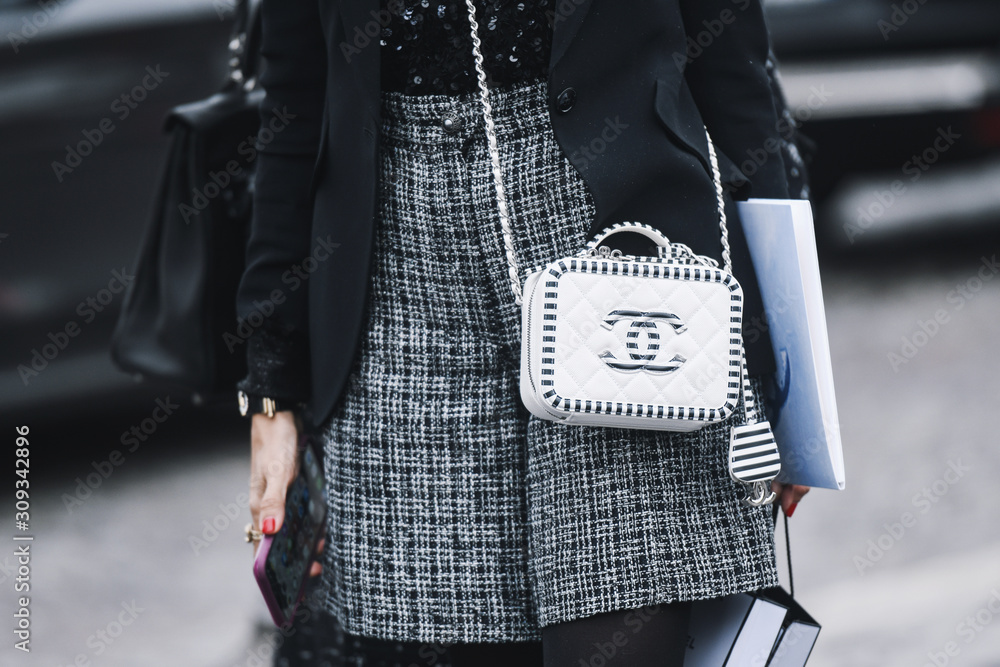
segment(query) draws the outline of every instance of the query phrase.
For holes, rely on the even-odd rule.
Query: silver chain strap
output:
[[[715,147],[708,132],[707,128],[705,128],[706,137],[708,144],[710,160],[716,192],[720,223],[723,266],[726,272],[732,274],[732,270],[725,207],[724,195]]]
[[[473,0],[465,0],[468,9],[475,64],[492,166],[492,170],[500,215],[501,225],[511,287],[515,302],[519,307],[522,303],[522,292],[516,260],[508,204],[502,176],[497,138],[489,98],[487,82],[476,17],[476,10]],[[715,148],[706,128],[710,160],[716,189],[720,223],[723,263],[725,271],[732,273],[731,260],[723,191]]]
[[[502,177],[497,139],[492,114],[492,109],[489,99],[480,41],[473,0],[466,0],[469,11],[473,49],[488,141],[492,164],[492,168],[499,209],[510,282],[516,305],[520,306],[522,302],[522,293],[516,261],[508,205]]]

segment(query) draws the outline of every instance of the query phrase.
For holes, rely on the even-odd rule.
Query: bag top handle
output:
[[[645,223],[624,221],[610,225],[600,232],[577,254],[582,257],[604,255],[598,250],[602,243],[615,234],[623,232],[630,232],[639,234],[653,241],[657,250],[656,257],[670,261],[682,260],[686,264],[696,263],[707,267],[718,268],[719,264],[717,260],[703,255],[697,255],[685,244],[677,242],[672,242],[659,230]],[[609,257],[627,256],[611,251]]]
[[[791,556],[790,539],[788,529],[788,516],[783,514],[784,520],[784,532],[786,548],[786,555],[788,567],[789,587],[789,595],[794,598],[794,587]],[[772,517],[776,528],[778,521],[779,504],[775,503],[772,507]]]
[[[586,245],[586,252],[593,251],[610,237],[615,234],[623,232],[630,232],[639,234],[651,240],[659,247],[669,247],[670,243],[669,238],[657,229],[647,224],[638,222],[620,222],[605,228]]]

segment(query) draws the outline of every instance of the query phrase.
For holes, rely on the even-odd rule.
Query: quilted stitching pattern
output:
[[[690,414],[691,409],[706,408],[717,410],[710,422],[729,416],[739,396],[740,314],[742,291],[736,280],[719,270],[684,268],[664,262],[637,262],[602,259],[572,261],[568,258],[548,265],[549,280],[537,282],[529,300],[533,309],[532,325],[526,331],[525,346],[534,353],[532,375],[541,399],[562,410],[576,411],[576,401],[582,401],[581,416],[573,415],[578,423],[602,423],[597,404],[643,405],[655,415]],[[687,328],[680,334],[661,322],[656,330],[660,336],[656,359],[660,364],[679,353],[686,360],[677,371],[656,374],[645,370],[625,371],[610,367],[600,356],[608,350],[616,357],[626,357],[629,328],[624,322],[609,329],[600,326],[609,312],[616,309],[669,312],[678,315]],[[554,354],[539,354],[545,333],[555,335]],[[644,428],[678,428],[674,420],[653,416],[655,424]],[[648,341],[638,335],[640,348],[644,350]],[[544,332],[544,325],[554,325],[554,332]],[[553,281],[558,287],[545,287]]]

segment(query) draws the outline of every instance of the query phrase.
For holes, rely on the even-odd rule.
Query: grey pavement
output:
[[[58,665],[83,664],[133,666],[186,665],[210,667],[239,664],[242,651],[252,643],[256,624],[268,620],[250,570],[251,547],[241,541],[242,526],[249,520],[249,511],[239,507],[239,517],[229,520],[238,495],[245,492],[248,467],[241,447],[233,447],[228,455],[213,449],[213,455],[154,460],[140,449],[132,455],[78,507],[69,512],[60,496],[74,493],[75,484],[63,484],[35,506],[34,521],[39,526],[33,546],[32,577],[33,652],[28,660],[11,664]],[[204,520],[224,529],[206,534]],[[201,538],[205,543],[196,553],[190,538]],[[5,647],[0,665],[10,652]]]
[[[923,262],[856,275],[841,272],[826,276],[827,307],[848,484],[843,492],[814,489],[790,519],[797,598],[824,624],[811,667],[882,666],[1000,666],[1000,485],[996,484],[1000,460],[1000,357],[995,348],[1000,336],[1000,277],[995,266],[997,246],[968,247],[945,271]]]

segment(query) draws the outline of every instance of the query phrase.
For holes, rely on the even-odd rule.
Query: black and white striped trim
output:
[[[767,421],[742,425],[733,429],[729,457],[729,465],[730,475],[737,481],[747,484],[772,479],[777,476],[781,469],[779,452],[769,423]]]
[[[619,231],[634,231],[637,229],[643,229],[660,237],[662,241],[659,245],[663,247],[671,245],[670,241],[660,230],[647,224],[639,222],[622,221],[611,225],[605,228],[587,243],[584,250],[584,254],[588,254],[596,251],[602,239],[609,235]]]
[[[721,269],[701,266],[686,266],[657,262],[640,262],[619,259],[572,257],[562,259],[547,266],[540,280],[544,280],[541,373],[540,385],[544,388],[543,397],[554,409],[567,413],[581,413],[659,419],[696,421],[712,423],[728,418],[735,410],[740,399],[741,384],[742,332],[742,290],[735,278]],[[692,407],[620,402],[597,401],[560,396],[554,388],[555,348],[559,281],[565,273],[583,273],[718,283],[726,286],[731,294],[728,385],[725,403],[718,407]]]
[[[659,230],[647,224],[638,222],[623,221],[605,228],[591,240],[579,256],[592,256],[597,253],[601,240],[614,233],[621,231],[630,231],[635,232],[639,229],[645,230],[649,234],[658,238],[656,245],[657,254],[655,256],[637,255],[625,255],[629,261],[662,263],[695,264],[715,268],[719,268],[719,262],[711,257],[696,254],[685,244],[677,242],[672,242]]]
[[[755,487],[757,493],[764,493],[768,491],[766,482],[775,478],[781,470],[779,451],[768,420],[758,421],[757,407],[752,388],[746,368],[745,353],[741,353],[742,384],[745,424],[732,427],[728,459],[729,474],[732,479]],[[744,500],[755,507],[766,499],[766,494],[752,500],[750,495]],[[770,493],[770,502],[774,500],[774,495]]]

